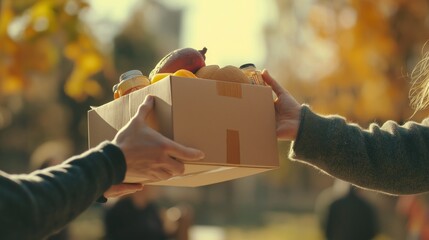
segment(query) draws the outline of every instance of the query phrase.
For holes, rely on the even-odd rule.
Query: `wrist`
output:
[[[127,166],[126,168],[125,156],[122,150],[116,143],[112,142],[104,145],[101,150],[104,155],[109,159],[109,164],[111,168],[112,179],[112,183],[115,184],[121,183],[124,180]]]
[[[301,121],[302,110],[302,106],[300,105],[298,105],[295,111],[293,122],[291,125],[292,125],[290,141],[295,141],[298,135]]]

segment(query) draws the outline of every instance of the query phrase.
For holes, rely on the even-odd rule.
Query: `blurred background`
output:
[[[237,65],[252,62],[260,69],[265,68],[301,102],[310,104],[315,111],[326,114],[340,114],[364,127],[373,122],[382,123],[389,119],[401,122],[423,119],[429,112],[422,111],[415,114],[409,105],[410,74],[427,49],[426,44],[429,39],[429,0],[383,0],[238,0],[234,1],[124,0],[120,2],[97,0],[0,0],[0,169],[12,173],[23,173],[60,161],[87,150],[87,131],[86,112],[93,106],[101,105],[113,99],[112,88],[121,73],[137,68],[147,75],[161,58],[172,50],[183,47],[208,48],[206,64]],[[215,240],[244,239],[248,240],[303,239],[324,239],[331,202],[348,194],[348,186],[312,168],[288,160],[289,142],[279,142],[281,167],[276,170],[238,180],[196,188],[148,188],[149,194],[131,201],[139,206],[147,206],[149,202],[154,203],[164,227],[170,226],[171,239],[196,239]],[[366,220],[373,223],[373,239],[427,239],[427,195],[398,197],[367,191],[357,190],[352,193],[374,211]],[[121,200],[114,200],[105,205],[95,204],[67,227],[68,239],[107,239],[109,211]]]

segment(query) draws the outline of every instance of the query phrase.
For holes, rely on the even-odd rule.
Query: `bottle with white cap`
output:
[[[116,96],[120,97],[147,86],[151,84],[148,78],[142,74],[142,72],[138,70],[130,70],[120,75],[119,82],[117,85],[116,89],[117,93]]]

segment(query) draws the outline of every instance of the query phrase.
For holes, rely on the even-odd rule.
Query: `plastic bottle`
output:
[[[131,70],[122,74],[119,79],[119,83],[117,85],[117,96],[120,97],[128,94],[134,91],[150,85],[150,82],[148,78],[142,74],[142,72],[138,70]]]
[[[266,85],[263,79],[260,71],[256,69],[255,65],[252,63],[248,63],[240,66],[240,68],[243,72],[249,79],[252,83],[253,84],[262,85]]]

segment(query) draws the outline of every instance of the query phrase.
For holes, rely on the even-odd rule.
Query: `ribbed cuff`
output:
[[[303,104],[301,114],[301,120],[296,140],[291,144],[291,150],[289,156],[292,160],[296,160],[317,161],[321,158],[325,151],[327,142],[327,132],[330,128],[330,124],[329,119],[325,118],[314,113],[310,110],[309,106]]]
[[[112,184],[117,184],[122,183],[125,177],[126,169],[126,164],[125,157],[120,148],[113,144],[109,142],[104,142],[101,147],[101,151],[110,161],[109,160],[111,168],[112,178]]]

